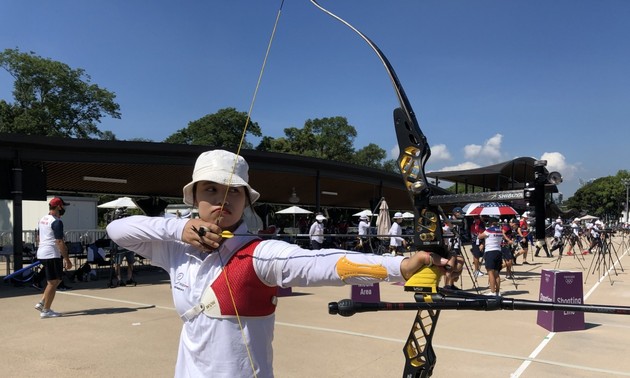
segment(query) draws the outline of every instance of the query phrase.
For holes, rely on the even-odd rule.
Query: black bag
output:
[[[83,265],[75,271],[72,277],[72,280],[81,282],[83,281],[87,281],[88,276],[92,269],[88,262]]]
[[[45,271],[43,267],[39,267],[39,268],[34,270],[32,277],[33,283],[32,281],[32,286],[40,290],[45,288],[46,284],[46,278]]]

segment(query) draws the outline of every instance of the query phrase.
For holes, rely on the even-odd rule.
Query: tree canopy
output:
[[[213,146],[225,148],[237,148],[241,141],[243,131],[247,121],[247,112],[239,112],[233,107],[221,109],[216,113],[207,115],[197,120],[190,122],[187,127],[179,130],[165,139],[164,142],[178,144],[201,145]],[[246,134],[259,137],[263,135],[258,124],[250,120],[248,125]],[[245,139],[242,147],[251,149],[253,145]]]
[[[0,66],[14,78],[13,103],[0,99],[0,132],[74,138],[88,138],[95,137],[106,140],[118,140],[112,131],[101,131],[97,126],[102,117],[109,115],[113,118],[120,118],[120,107],[115,101],[115,94],[90,82],[91,78],[83,69],[74,69],[66,64],[38,56],[34,52],[24,53],[15,48],[0,52]],[[302,128],[292,127],[284,129],[285,136],[279,138],[263,137],[259,124],[248,119],[247,113],[228,107],[190,122],[185,128],[180,129],[165,139],[165,143],[190,144],[236,149],[243,139],[242,148],[253,149],[253,145],[246,136],[262,137],[257,150],[286,153],[352,163],[378,169],[397,171],[395,160],[384,161],[387,152],[373,143],[358,150],[353,147],[358,131],[342,116],[306,120]],[[247,123],[247,130],[244,137],[243,130]]]
[[[630,179],[630,173],[626,170],[619,170],[615,176],[610,176],[599,178],[584,186],[577,190],[573,196],[563,203],[564,206],[586,212],[590,215],[597,216],[604,220],[616,220],[620,218],[622,212],[625,208],[626,194],[626,188],[621,179]]]
[[[302,128],[292,127],[283,129],[285,136],[277,138],[263,137],[256,149],[263,151],[278,152],[353,163],[379,169],[384,169],[383,160],[386,156],[386,151],[373,143],[355,152],[353,144],[357,134],[355,127],[349,124],[345,117],[338,116],[315,119],[308,119]]]
[[[14,104],[0,99],[0,132],[16,133],[30,135],[54,136],[83,138],[100,137],[102,133],[97,126],[103,116],[108,115],[114,118],[120,118],[119,105],[114,101],[115,94],[90,82],[91,78],[83,69],[73,69],[66,64],[41,57],[32,52],[24,54],[17,49],[5,49],[0,55],[0,67],[7,71],[14,79],[13,93]]]

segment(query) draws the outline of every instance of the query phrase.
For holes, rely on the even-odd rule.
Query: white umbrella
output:
[[[134,209],[138,208],[138,207],[132,199],[128,197],[121,197],[117,199],[97,206],[99,208],[108,208],[112,209],[125,208]]]
[[[308,210],[301,208],[297,206],[292,206],[290,207],[276,212],[276,214],[294,214],[292,215],[299,214],[310,214],[313,212]]]
[[[366,216],[370,217],[374,215],[371,210],[367,209],[365,210],[363,210],[357,213],[353,214],[353,216]]]
[[[301,208],[297,206],[292,206],[290,207],[276,212],[276,214],[286,214],[293,215],[293,230],[295,231],[295,215],[298,214],[310,214],[313,212],[308,210]],[[294,232],[295,233],[297,234],[297,232]]]
[[[412,219],[416,216],[412,213],[410,212],[405,212],[402,214],[402,218],[405,219]]]
[[[387,235],[391,226],[391,222],[390,218],[388,204],[383,198],[379,207],[379,213],[376,220],[377,235]]]
[[[586,215],[584,216],[579,218],[581,221],[586,220],[600,219],[598,217],[590,215]]]

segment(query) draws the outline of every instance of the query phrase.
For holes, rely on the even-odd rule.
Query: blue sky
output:
[[[383,50],[398,74],[433,152],[427,170],[460,169],[482,166],[522,156],[547,159],[549,170],[559,170],[565,178],[560,190],[567,198],[579,188],[579,181],[611,175],[628,168],[628,125],[630,114],[630,2],[621,0],[478,0],[408,0],[386,1],[364,0],[321,0],[321,4],[363,31]],[[123,119],[104,119],[98,128],[111,131],[120,139],[147,138],[158,142],[197,119],[227,106],[248,111],[280,0],[148,1],[131,0],[83,1],[5,0],[0,6],[0,49],[17,47],[86,71],[94,83],[116,93]],[[358,149],[372,142],[393,154],[396,144],[391,114],[398,102],[381,62],[358,36],[304,0],[286,0],[252,115],[267,136],[280,137],[285,127],[302,127],[306,119],[344,115],[359,133],[354,145]],[[0,71],[0,98],[11,101],[12,78],[4,71]]]

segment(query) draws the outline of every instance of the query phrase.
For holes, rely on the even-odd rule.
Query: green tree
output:
[[[113,132],[108,130],[101,133],[100,138],[102,140],[116,141],[117,139],[114,133]]]
[[[16,49],[5,49],[0,55],[0,67],[7,71],[14,79],[13,94],[15,102],[11,104],[4,100],[0,100],[0,132],[36,135],[86,138],[99,137],[103,133],[96,127],[103,116],[108,115],[114,118],[120,118],[119,105],[114,102],[115,94],[90,83],[91,77],[82,69],[72,69],[66,64],[38,56],[33,52],[23,53]]]
[[[400,170],[397,161],[394,159],[387,159],[383,164],[383,169],[389,172],[400,173]]]
[[[340,116],[317,119],[310,119],[306,121],[303,128],[292,127],[284,129],[285,137],[275,138],[265,137],[257,147],[258,150],[287,153],[320,158],[331,160],[352,162],[354,159],[354,152],[353,143],[357,133],[355,128],[351,125],[349,125],[346,118]]]
[[[591,215],[597,216],[605,220],[618,220],[624,207],[626,196],[626,189],[620,180],[630,177],[630,173],[626,170],[621,170],[614,176],[610,176],[599,178],[584,186],[577,190],[574,195],[562,204],[568,208],[574,208],[582,212],[586,212]]]
[[[386,151],[381,148],[376,144],[370,143],[368,146],[364,147],[359,150],[355,152],[353,160],[355,164],[369,167],[373,168],[382,169],[383,167],[382,161],[386,156]]]
[[[234,108],[224,108],[213,114],[209,114],[197,120],[190,122],[186,128],[178,130],[163,141],[167,143],[214,146],[225,148],[237,148],[241,141],[243,130],[247,121],[247,112],[239,112]],[[247,134],[259,137],[263,135],[258,124],[250,120],[247,129]],[[252,144],[244,140],[242,148],[252,148]]]

